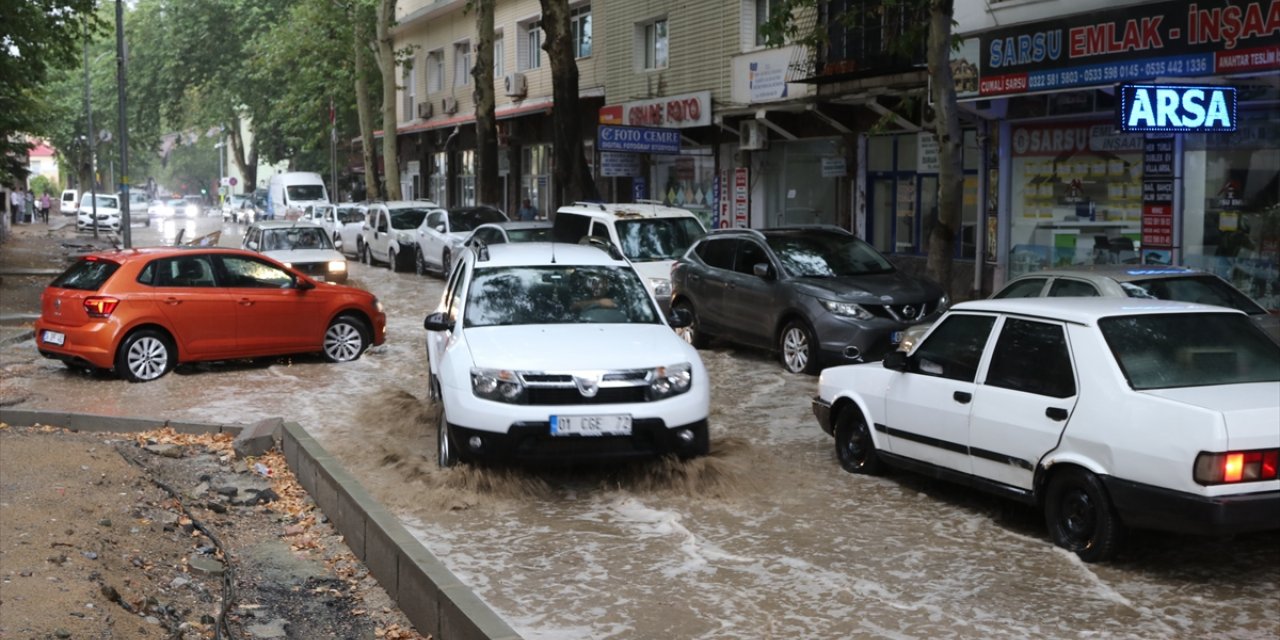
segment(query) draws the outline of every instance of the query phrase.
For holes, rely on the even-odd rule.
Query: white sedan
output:
[[[1280,529],[1280,348],[1242,312],[1212,306],[1152,300],[1035,298],[974,301],[954,306],[932,327],[912,353],[893,352],[882,362],[828,368],[821,374],[814,412],[822,429],[834,436],[837,459],[847,472],[875,474],[892,465],[971,486],[1042,508],[1051,540],[1088,562],[1108,560],[1119,551],[1127,527],[1210,535]]]
[[[465,239],[474,229],[483,224],[508,221],[507,215],[495,208],[483,206],[438,209],[429,213],[423,223],[418,227],[416,235],[417,247],[415,263],[415,270],[420,275],[425,275],[429,271],[435,271],[446,277],[454,263],[455,256],[459,253]]]

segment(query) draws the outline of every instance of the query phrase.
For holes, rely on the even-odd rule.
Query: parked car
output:
[[[74,189],[66,189],[61,192],[60,199],[60,210],[63,215],[76,215],[78,211],[79,192]]]
[[[179,198],[171,197],[163,201],[158,210],[161,217],[197,217],[200,213],[200,205],[186,198]]]
[[[360,244],[359,240],[367,217],[365,205],[356,204],[338,205],[337,214],[339,224],[337,231],[338,239],[334,245],[345,255],[360,257]]]
[[[98,252],[79,259],[48,286],[42,296],[40,317],[34,325],[38,352],[73,368],[111,370],[131,382],[157,380],[179,363],[317,352],[332,363],[358,359],[367,347],[384,343],[386,317],[378,300],[368,291],[337,285],[322,285],[264,256],[240,249],[167,247]]]
[[[304,208],[301,220],[313,223],[322,226],[336,246],[340,240],[337,234],[337,206],[332,204],[324,203],[309,205]]]
[[[389,201],[369,204],[366,208],[366,217],[358,239],[357,255],[364,264],[384,263],[394,271],[408,271],[413,269],[417,247],[416,232],[424,223],[429,213],[442,210],[430,201]]]
[[[246,231],[242,239],[242,248],[264,254],[281,263],[318,281],[344,284],[348,278],[347,259],[334,246],[326,230],[319,225],[310,222],[276,220],[253,223]]]
[[[891,465],[966,484],[1042,509],[1052,541],[1088,562],[1108,560],[1117,553],[1128,527],[1198,534],[1223,534],[1280,528],[1280,428],[1280,348],[1240,311],[1188,303],[1099,299],[998,299],[956,304],[910,354],[895,351],[879,363],[831,367],[822,373],[813,407],[822,430],[834,436],[837,459],[847,472],[875,474]]]
[[[240,216],[248,196],[243,194],[231,194],[224,199],[222,205],[222,215],[224,222],[239,222]]]
[[[637,273],[620,253],[596,247],[545,243],[521,243],[466,250],[448,279],[439,307],[423,322],[428,332],[429,385],[433,396],[439,398],[438,463],[446,467],[458,462],[580,460],[599,462],[620,458],[672,454],[686,458],[708,453],[709,377],[696,351],[672,332]]]
[[[193,217],[197,217],[204,214],[206,207],[206,200],[204,196],[198,195],[186,195],[181,198],[187,203],[186,215]]]
[[[437,271],[443,278],[447,277],[449,270],[453,265],[453,259],[469,233],[482,224],[508,221],[507,216],[496,208],[483,206],[445,208],[429,212],[426,218],[416,231],[417,248],[415,254],[415,270],[420,275],[425,275],[429,271]]]
[[[776,350],[786,371],[815,374],[825,365],[877,360],[892,350],[909,324],[936,316],[949,305],[947,297],[936,283],[903,273],[867,243],[838,227],[799,226],[760,230],[739,229],[715,231],[698,241],[672,268],[672,306],[693,316],[693,324],[681,332],[695,347],[705,347],[713,336],[748,345]]]
[[[309,205],[331,202],[324,181],[320,174],[315,172],[283,172],[270,177],[266,191],[265,209],[268,218],[295,220],[301,217],[305,208]]]
[[[1109,264],[1062,267],[1038,271],[1015,278],[993,295],[994,299],[1033,297],[1112,297],[1168,300],[1216,305],[1243,311],[1276,341],[1280,343],[1280,314],[1270,312],[1226,281],[1210,273],[1181,266]],[[926,322],[909,327],[899,348],[906,351],[925,335],[932,323]]]
[[[149,225],[149,200],[146,192],[139,190],[130,190],[129,195],[129,212],[130,222],[136,222],[141,221],[144,226]]]
[[[707,231],[695,215],[689,210],[647,202],[619,204],[577,203],[561,207],[557,210],[553,225],[553,236],[556,242],[578,243],[584,236],[605,239],[617,246],[636,268],[664,311],[669,309],[671,297],[670,273],[673,262]]]
[[[112,231],[119,231],[122,223],[122,214],[119,196],[115,195],[99,194],[95,197],[92,193],[83,195],[78,208],[76,227],[77,231],[91,231],[95,226],[100,229],[108,229]]]
[[[508,243],[531,242],[547,242],[551,240],[552,223],[544,220],[532,221],[509,221],[480,224],[461,242],[461,249],[476,249],[482,246]],[[462,251],[456,251],[453,256],[447,272],[451,271]]]

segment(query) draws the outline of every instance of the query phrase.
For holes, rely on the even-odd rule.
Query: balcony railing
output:
[[[798,50],[792,61],[787,81],[798,82],[823,83],[909,71],[925,65],[929,14],[926,3],[916,0],[829,0],[819,3],[819,10],[806,16],[811,25],[802,25],[802,33],[811,30],[825,36],[817,46]]]

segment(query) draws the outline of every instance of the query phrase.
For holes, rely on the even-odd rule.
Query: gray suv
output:
[[[694,347],[705,347],[712,336],[743,344],[777,350],[784,367],[790,372],[815,374],[824,366],[878,360],[893,349],[907,325],[936,318],[948,305],[948,299],[939,285],[901,272],[870,245],[840,228],[803,226],[760,230],[740,229],[714,231],[697,242],[672,267],[672,309],[682,309],[692,316],[692,325],[679,331]]]

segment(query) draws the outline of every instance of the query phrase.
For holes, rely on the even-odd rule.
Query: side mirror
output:
[[[453,323],[449,321],[447,315],[442,312],[434,312],[427,315],[424,321],[424,329],[428,331],[451,331],[453,328]]]
[[[255,241],[251,241],[247,243],[246,242],[246,246],[249,250],[258,251],[258,243]]]
[[[441,233],[445,233],[446,232],[446,228],[444,224],[438,224],[434,226],[435,230]]]
[[[316,288],[316,285],[310,281],[300,277],[294,276],[294,287],[300,291],[307,291]]]
[[[691,312],[683,308],[679,308],[673,310],[668,319],[668,324],[674,329],[685,328],[693,325],[693,317]]]
[[[904,352],[895,350],[887,354],[882,363],[884,368],[904,372],[908,369],[908,355]]]
[[[773,278],[772,267],[767,263],[758,263],[753,265],[752,270],[755,276],[768,280]]]

